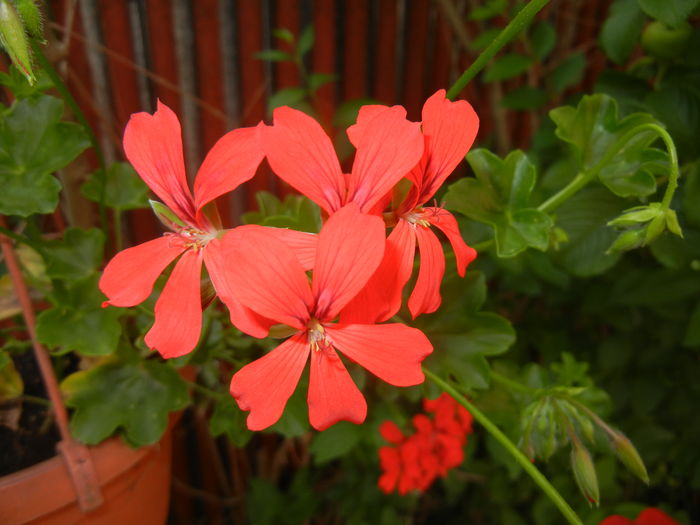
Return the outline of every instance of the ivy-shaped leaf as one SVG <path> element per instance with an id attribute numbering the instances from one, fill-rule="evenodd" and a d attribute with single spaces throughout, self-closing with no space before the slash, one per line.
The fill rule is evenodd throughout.
<path id="1" fill-rule="evenodd" d="M 103 250 L 105 239 L 104 233 L 100 230 L 95 228 L 84 230 L 77 228 L 67 228 L 64 233 L 63 240 L 46 241 L 42 251 L 46 264 L 46 272 L 48 276 L 55 279 L 72 280 L 82 279 L 92 274 L 102 261 Z"/>
<path id="2" fill-rule="evenodd" d="M 98 288 L 99 275 L 94 274 L 86 278 L 69 284 L 66 290 L 56 290 L 57 303 L 53 308 L 41 312 L 37 319 L 37 334 L 40 341 L 48 346 L 59 349 L 63 352 L 77 351 L 86 356 L 107 355 L 115 351 L 121 334 L 120 316 L 125 313 L 122 309 L 101 307 L 104 297 Z"/>
<path id="3" fill-rule="evenodd" d="M 562 140 L 571 144 L 576 152 L 579 171 L 598 170 L 601 175 L 600 179 L 612 192 L 622 196 L 644 196 L 655 190 L 655 184 L 650 179 L 649 163 L 659 162 L 659 154 L 648 147 L 658 138 L 656 133 L 647 129 L 643 129 L 629 135 L 624 143 L 620 141 L 640 125 L 647 124 L 661 125 L 653 116 L 643 113 L 635 113 L 622 119 L 618 117 L 617 101 L 607 95 L 597 94 L 583 97 L 576 108 L 569 106 L 560 107 L 550 111 L 550 116 L 557 126 L 556 135 Z"/>
<path id="4" fill-rule="evenodd" d="M 467 160 L 475 172 L 476 178 L 465 178 L 451 185 L 446 196 L 446 205 L 449 209 L 458 211 L 471 219 L 491 225 L 494 229 L 498 257 L 512 257 L 531 246 L 545 252 L 549 243 L 549 234 L 554 222 L 549 215 L 529 206 L 529 200 L 536 181 L 536 169 L 521 150 L 512 151 L 504 160 L 485 149 L 478 149 L 469 153 Z"/>
<path id="5" fill-rule="evenodd" d="M 246 420 L 248 412 L 244 412 L 238 407 L 236 402 L 233 397 L 227 395 L 216 401 L 214 409 L 209 425 L 211 434 L 215 437 L 225 434 L 236 447 L 244 447 L 252 437 L 252 432 L 246 427 Z"/>
<path id="6" fill-rule="evenodd" d="M 120 210 L 125 210 L 141 208 L 148 208 L 149 189 L 128 163 L 119 162 L 111 165 L 105 173 L 99 170 L 91 175 L 82 187 L 81 191 L 85 197 L 95 202 L 99 202 L 104 195 L 104 203 L 109 207 Z"/>
<path id="7" fill-rule="evenodd" d="M 315 463 L 321 464 L 330 461 L 346 454 L 357 445 L 360 440 L 362 427 L 348 422 L 339 422 L 322 432 L 316 433 L 310 447 L 310 452 L 313 454 Z"/>
<path id="8" fill-rule="evenodd" d="M 171 366 L 156 360 L 148 360 L 132 363 L 111 361 L 88 370 L 71 374 L 60 385 L 67 396 L 66 403 L 75 410 L 71 420 L 71 431 L 77 439 L 86 444 L 97 444 L 121 429 L 126 440 L 133 446 L 143 446 L 155 443 L 160 439 L 167 426 L 169 413 L 184 408 L 188 402 L 187 384 Z"/>
<path id="9" fill-rule="evenodd" d="M 37 98 L 24 99 L 17 102 L 8 110 L 0 113 L 0 189 L 0 213 L 25 217 L 37 213 L 50 213 L 57 207 L 61 184 L 52 174 L 67 165 L 89 146 L 89 141 L 83 128 L 76 124 L 67 122 L 60 122 L 63 112 L 63 102 L 56 98 L 45 95 Z"/>

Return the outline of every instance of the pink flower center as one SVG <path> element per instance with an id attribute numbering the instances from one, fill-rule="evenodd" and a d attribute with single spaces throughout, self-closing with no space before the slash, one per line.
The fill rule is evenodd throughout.
<path id="1" fill-rule="evenodd" d="M 187 249 L 191 249 L 197 251 L 203 249 L 212 240 L 216 237 L 215 233 L 202 231 L 191 227 L 181 228 L 174 234 L 184 245 Z"/>

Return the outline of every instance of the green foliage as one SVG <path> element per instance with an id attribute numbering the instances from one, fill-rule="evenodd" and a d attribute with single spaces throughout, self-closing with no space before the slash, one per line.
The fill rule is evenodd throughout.
<path id="1" fill-rule="evenodd" d="M 210 433 L 215 437 L 225 435 L 235 446 L 240 448 L 245 446 L 250 440 L 252 436 L 252 432 L 247 427 L 245 423 L 247 413 L 239 409 L 235 400 L 230 395 L 224 394 L 221 398 L 216 400 L 211 418 L 209 424 Z"/>
<path id="2" fill-rule="evenodd" d="M 113 308 L 102 308 L 103 297 L 97 286 L 99 276 L 95 274 L 68 284 L 65 289 L 56 290 L 54 296 L 55 306 L 40 313 L 37 319 L 37 336 L 41 342 L 62 352 L 77 351 L 86 356 L 109 355 L 116 350 L 122 330 L 119 318 L 124 314 L 124 310 Z"/>
<path id="3" fill-rule="evenodd" d="M 451 186 L 446 196 L 446 205 L 449 209 L 458 211 L 471 219 L 491 225 L 495 231 L 495 240 L 499 257 L 513 257 L 530 246 L 545 251 L 549 244 L 549 236 L 553 223 L 549 215 L 530 206 L 530 197 L 536 181 L 536 169 L 522 151 L 513 151 L 504 160 L 484 149 L 477 149 L 468 154 L 467 159 L 477 178 L 464 178 Z"/>
<path id="4" fill-rule="evenodd" d="M 630 56 L 637 43 L 645 22 L 645 17 L 638 5 L 638 0 L 615 0 L 609 10 L 609 14 L 602 27 L 600 35 L 600 43 L 603 50 L 612 61 L 619 64 L 624 63 Z"/>
<path id="5" fill-rule="evenodd" d="M 487 71 L 484 76 L 484 82 L 492 82 L 505 80 L 519 75 L 527 70 L 532 64 L 532 59 L 524 55 L 510 53 L 502 56 L 495 60 L 491 67 Z"/>
<path id="6" fill-rule="evenodd" d="M 24 383 L 21 376 L 18 372 L 11 357 L 4 350 L 0 350 L 0 403 L 5 401 L 14 399 L 22 395 L 24 391 Z"/>
<path id="7" fill-rule="evenodd" d="M 46 273 L 52 278 L 70 281 L 82 279 L 92 274 L 102 261 L 105 238 L 101 230 L 94 228 L 87 230 L 76 228 L 69 228 L 64 231 L 63 239 L 59 240 L 46 241 L 42 248 L 42 255 L 46 264 Z"/>
<path id="8" fill-rule="evenodd" d="M 0 185 L 3 189 L 0 199 L 0 213 L 25 217 L 37 213 L 50 213 L 56 208 L 61 184 L 52 174 L 64 167 L 77 157 L 89 144 L 85 131 L 79 125 L 60 121 L 63 113 L 63 103 L 58 99 L 45 95 L 38 98 L 20 100 L 0 114 Z"/>
<path id="9" fill-rule="evenodd" d="M 97 444 L 119 429 L 128 443 L 135 447 L 156 443 L 166 429 L 169 413 L 184 408 L 189 401 L 185 382 L 172 367 L 157 360 L 151 360 L 136 362 L 109 360 L 89 370 L 72 373 L 60 385 L 67 398 L 66 403 L 75 410 L 71 422 L 71 430 L 74 437 L 86 444 Z"/>
<path id="10" fill-rule="evenodd" d="M 310 452 L 313 454 L 315 463 L 322 464 L 338 458 L 347 454 L 358 444 L 362 434 L 362 430 L 360 426 L 346 422 L 341 422 L 332 426 L 326 430 L 315 435 L 310 447 Z"/>
<path id="11" fill-rule="evenodd" d="M 149 189 L 128 163 L 119 162 L 111 165 L 106 172 L 99 170 L 91 174 L 81 189 L 84 196 L 89 199 L 98 203 L 103 199 L 105 205 L 118 210 L 125 210 L 149 207 L 148 201 Z"/>
<path id="12" fill-rule="evenodd" d="M 640 8 L 649 16 L 671 27 L 676 27 L 686 20 L 693 10 L 700 6 L 700 0 L 637 0 Z"/>
<path id="13" fill-rule="evenodd" d="M 533 52 L 539 60 L 544 60 L 551 52 L 554 48 L 556 43 L 556 31 L 552 24 L 546 20 L 542 20 L 532 25 L 530 39 Z"/>
<path id="14" fill-rule="evenodd" d="M 320 213 L 318 207 L 306 197 L 297 195 L 287 195 L 283 201 L 269 192 L 261 191 L 256 194 L 259 211 L 255 212 L 248 212 L 243 215 L 243 221 L 247 224 L 257 224 L 274 227 L 286 228 L 314 233 L 319 231 L 321 224 Z"/>

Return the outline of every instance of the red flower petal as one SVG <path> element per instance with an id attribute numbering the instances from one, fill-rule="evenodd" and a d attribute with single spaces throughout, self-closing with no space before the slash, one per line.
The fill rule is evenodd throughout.
<path id="1" fill-rule="evenodd" d="M 659 509 L 651 507 L 643 510 L 637 517 L 633 525 L 681 525 L 665 513 Z"/>
<path id="2" fill-rule="evenodd" d="M 381 261 L 385 244 L 384 223 L 379 217 L 362 214 L 353 202 L 331 216 L 322 229 L 319 235 L 315 266 L 312 282 L 312 289 L 316 302 L 315 314 L 320 320 L 329 321 L 336 317 L 340 311 L 365 285 Z"/>
<path id="3" fill-rule="evenodd" d="M 227 133 L 216 142 L 207 155 L 198 171 L 194 184 L 195 205 L 198 212 L 204 205 L 218 197 L 232 190 L 253 177 L 264 156 L 259 138 L 259 130 L 262 126 L 236 129 Z"/>
<path id="4" fill-rule="evenodd" d="M 172 235 L 166 235 L 124 250 L 115 255 L 106 266 L 99 283 L 100 290 L 109 298 L 102 306 L 110 305 L 124 307 L 129 307 L 141 303 L 151 294 L 154 283 L 157 278 L 173 260 L 185 250 L 185 246 Z"/>
<path id="5" fill-rule="evenodd" d="M 257 229 L 237 228 L 228 232 L 221 240 L 223 260 L 235 262 L 226 265 L 223 277 L 228 281 L 228 292 L 244 305 L 266 318 L 300 329 L 306 325 L 313 300 L 307 277 L 291 249 L 274 237 Z"/>
<path id="6" fill-rule="evenodd" d="M 405 120 L 406 110 L 398 105 L 377 113 L 368 123 L 357 146 L 356 155 L 349 180 L 347 202 L 356 202 L 363 211 L 367 212 L 403 177 L 419 162 L 423 153 L 424 141 L 418 124 Z"/>
<path id="7" fill-rule="evenodd" d="M 379 430 L 382 437 L 388 442 L 394 444 L 398 444 L 404 441 L 405 437 L 397 425 L 392 421 L 384 421 L 380 426 Z"/>
<path id="8" fill-rule="evenodd" d="M 414 230 L 405 220 L 400 220 L 390 234 L 386 241 L 383 259 L 379 266 L 360 293 L 355 296 L 341 312 L 341 323 L 346 324 L 370 324 L 387 320 L 397 313 L 401 306 L 402 298 L 402 290 L 412 273 L 416 242 Z"/>
<path id="9" fill-rule="evenodd" d="M 448 211 L 441 208 L 437 208 L 427 207 L 423 218 L 433 225 L 440 229 L 447 237 L 451 244 L 456 257 L 456 264 L 459 275 L 464 277 L 467 266 L 476 258 L 477 254 L 475 250 L 467 245 L 459 232 L 459 228 L 455 217 Z"/>
<path id="10" fill-rule="evenodd" d="M 389 494 L 396 488 L 401 472 L 401 459 L 398 449 L 391 447 L 381 447 L 379 450 L 379 454 L 380 464 L 383 472 L 378 481 L 379 488 L 385 493 Z"/>
<path id="11" fill-rule="evenodd" d="M 202 259 L 201 251 L 188 250 L 181 257 L 175 266 L 155 306 L 155 323 L 146 335 L 145 340 L 148 347 L 156 350 L 165 358 L 179 357 L 188 353 L 194 349 L 200 337 L 202 310 L 200 295 L 200 283 Z"/>
<path id="12" fill-rule="evenodd" d="M 474 141 L 479 127 L 479 119 L 472 107 L 467 101 L 461 100 L 453 102 L 445 98 L 445 90 L 439 90 L 425 102 L 422 114 L 422 130 L 424 135 L 428 137 L 429 159 L 422 178 L 420 203 L 426 202 L 438 189 L 468 152 Z"/>
<path id="13" fill-rule="evenodd" d="M 356 121 L 356 123 L 347 128 L 346 132 L 349 139 L 353 146 L 357 148 L 368 129 L 368 123 L 381 112 L 389 108 L 389 106 L 381 105 L 364 105 L 360 107 Z"/>
<path id="14" fill-rule="evenodd" d="M 629 519 L 619 515 L 614 515 L 608 517 L 601 521 L 599 525 L 636 525 L 633 521 Z"/>
<path id="15" fill-rule="evenodd" d="M 214 239 L 208 243 L 204 251 L 204 262 L 217 295 L 229 310 L 231 323 L 241 331 L 253 337 L 262 338 L 267 336 L 270 328 L 275 322 L 262 316 L 242 305 L 235 295 L 235 291 L 230 289 L 229 281 L 226 277 L 226 270 L 228 266 L 223 251 L 223 245 L 220 240 Z"/>
<path id="16" fill-rule="evenodd" d="M 426 336 L 418 329 L 397 323 L 377 325 L 326 325 L 325 329 L 333 345 L 342 353 L 381 379 L 395 386 L 412 386 L 422 383 L 425 379 L 420 365 L 424 358 L 432 352 L 433 348 Z"/>
<path id="17" fill-rule="evenodd" d="M 340 421 L 349 421 L 355 423 L 362 423 L 366 416 L 367 408 L 366 401 L 350 376 L 336 352 L 330 347 L 320 350 L 311 352 L 311 363 L 308 396 L 309 418 L 311 425 L 318 430 L 323 430 Z"/>
<path id="18" fill-rule="evenodd" d="M 272 425 L 279 420 L 284 410 L 285 405 L 295 389 L 307 360 L 310 349 L 305 334 L 296 334 L 261 358 L 245 366 L 234 375 L 231 381 L 230 390 L 231 395 L 235 398 L 241 410 L 250 411 L 247 420 L 247 425 L 250 430 L 262 430 Z"/>
<path id="19" fill-rule="evenodd" d="M 441 244 L 433 232 L 427 227 L 416 225 L 415 230 L 418 241 L 420 256 L 420 266 L 418 278 L 414 289 L 409 298 L 408 305 L 413 318 L 424 313 L 431 313 L 437 310 L 441 303 L 440 286 L 445 269 L 445 260 Z"/>
<path id="20" fill-rule="evenodd" d="M 238 228 L 243 230 L 258 231 L 282 242 L 292 249 L 303 269 L 307 271 L 314 268 L 318 241 L 318 235 L 312 233 L 304 232 L 283 228 L 267 227 L 256 225 L 245 225 Z"/>
<path id="21" fill-rule="evenodd" d="M 341 207 L 345 194 L 345 180 L 330 139 L 316 121 L 302 112 L 288 107 L 281 107 L 274 110 L 274 125 L 264 128 L 262 132 L 263 147 L 273 171 L 286 182 L 315 202 L 330 214 Z"/>
<path id="22" fill-rule="evenodd" d="M 157 111 L 152 115 L 144 112 L 132 114 L 125 130 L 123 142 L 126 156 L 143 180 L 165 204 L 183 220 L 191 223 L 195 221 L 194 204 L 185 173 L 180 124 L 174 112 L 158 100 Z"/>

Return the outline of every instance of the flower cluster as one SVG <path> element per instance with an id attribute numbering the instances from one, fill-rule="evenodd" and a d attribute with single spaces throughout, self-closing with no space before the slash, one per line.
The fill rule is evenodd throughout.
<path id="1" fill-rule="evenodd" d="M 619 515 L 610 516 L 604 519 L 599 525 L 679 525 L 679 523 L 659 509 L 653 507 L 642 510 L 634 521 Z"/>
<path id="2" fill-rule="evenodd" d="M 468 435 L 472 430 L 472 415 L 447 394 L 443 393 L 440 397 L 434 400 L 425 399 L 423 404 L 425 411 L 433 414 L 432 419 L 425 414 L 419 414 L 413 417 L 414 434 L 404 435 L 396 424 L 390 421 L 384 422 L 380 428 L 381 436 L 392 445 L 380 448 L 379 455 L 383 473 L 378 482 L 380 489 L 386 493 L 396 490 L 403 495 L 413 490 L 426 491 L 437 477 L 445 477 L 450 469 L 459 466 L 464 458 L 464 448 Z"/>
<path id="3" fill-rule="evenodd" d="M 310 360 L 308 399 L 310 423 L 321 430 L 339 421 L 363 422 L 368 407 L 338 353 L 394 386 L 412 386 L 424 381 L 421 362 L 434 349 L 423 332 L 400 323 L 385 323 L 399 311 L 403 289 L 410 278 L 417 245 L 421 260 L 417 280 L 407 304 L 413 317 L 437 310 L 441 300 L 439 290 L 446 265 L 442 247 L 431 226 L 443 231 L 452 246 L 460 275 L 477 254 L 462 240 L 455 218 L 443 208 L 424 206 L 470 149 L 478 128 L 478 118 L 467 101 L 450 102 L 441 89 L 425 102 L 421 123 L 408 121 L 403 107 L 365 106 L 347 133 L 356 151 L 350 174 L 343 173 L 330 139 L 314 119 L 286 106 L 274 111 L 273 124 L 235 130 L 222 137 L 207 155 L 190 190 L 184 168 L 180 126 L 175 114 L 159 101 L 157 112 L 133 114 L 124 133 L 125 155 L 161 202 L 152 205 L 170 232 L 159 238 L 120 252 L 107 264 L 99 285 L 109 305 L 126 307 L 142 303 L 152 292 L 156 279 L 173 261 L 177 261 L 155 306 L 155 321 L 144 340 L 166 358 L 182 356 L 194 350 L 200 337 L 203 303 L 200 282 L 205 268 L 205 289 L 212 289 L 229 310 L 232 324 L 252 337 L 265 338 L 273 325 L 285 325 L 292 336 L 263 357 L 243 367 L 232 378 L 230 390 L 242 410 L 250 411 L 246 424 L 253 430 L 265 429 L 278 420 Z M 278 176 L 323 208 L 326 221 L 318 234 L 251 225 L 223 229 L 214 201 L 253 177 L 264 157 Z"/>

